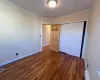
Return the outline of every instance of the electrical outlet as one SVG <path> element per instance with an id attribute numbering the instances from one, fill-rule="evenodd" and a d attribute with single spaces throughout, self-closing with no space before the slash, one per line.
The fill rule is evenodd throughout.
<path id="1" fill-rule="evenodd" d="M 87 67 L 88 69 L 88 65 L 87 63 Z"/>
<path id="2" fill-rule="evenodd" d="M 18 53 L 16 53 L 16 56 L 18 56 Z"/>

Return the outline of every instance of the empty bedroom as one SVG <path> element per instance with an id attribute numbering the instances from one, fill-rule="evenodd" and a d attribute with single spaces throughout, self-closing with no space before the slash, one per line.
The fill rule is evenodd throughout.
<path id="1" fill-rule="evenodd" d="M 0 80 L 100 80 L 100 0 L 0 0 Z"/>

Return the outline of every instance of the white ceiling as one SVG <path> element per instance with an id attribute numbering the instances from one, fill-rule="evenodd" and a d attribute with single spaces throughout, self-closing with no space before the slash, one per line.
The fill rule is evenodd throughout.
<path id="1" fill-rule="evenodd" d="M 47 2 L 47 0 L 8 0 L 15 4 L 19 5 L 19 6 L 32 12 L 36 14 L 42 16 L 40 17 L 44 17 L 53 18 L 62 16 L 74 13 L 75 12 L 77 12 L 89 9 L 92 7 L 93 0 L 58 0 L 58 4 L 57 7 L 52 9 L 48 7 Z"/>

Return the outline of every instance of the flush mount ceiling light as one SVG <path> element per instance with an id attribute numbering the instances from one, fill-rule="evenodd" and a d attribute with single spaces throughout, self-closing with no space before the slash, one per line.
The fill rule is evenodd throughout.
<path id="1" fill-rule="evenodd" d="M 48 0 L 48 4 L 50 8 L 52 8 L 56 7 L 57 3 L 57 1 L 55 0 Z"/>

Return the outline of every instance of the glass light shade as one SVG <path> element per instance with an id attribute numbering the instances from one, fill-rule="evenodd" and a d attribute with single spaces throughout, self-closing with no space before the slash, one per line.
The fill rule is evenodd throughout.
<path id="1" fill-rule="evenodd" d="M 55 0 L 52 0 L 48 1 L 48 3 L 49 7 L 53 8 L 56 7 L 57 3 Z"/>

